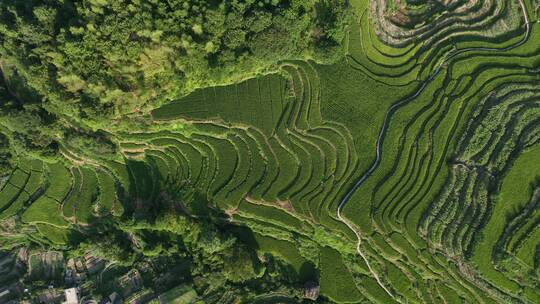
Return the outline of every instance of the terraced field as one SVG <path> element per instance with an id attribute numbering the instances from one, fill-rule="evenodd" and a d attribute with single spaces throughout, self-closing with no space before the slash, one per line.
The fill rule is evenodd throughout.
<path id="1" fill-rule="evenodd" d="M 115 161 L 74 149 L 67 144 L 61 147 L 63 161 L 52 162 L 22 155 L 15 169 L 0 190 L 0 244 L 6 248 L 32 241 L 46 247 L 67 248 L 74 238 L 117 218 L 152 212 L 153 201 L 173 201 L 175 207 L 187 209 L 174 194 L 188 187 L 206 199 L 215 209 L 222 210 L 225 222 L 248 227 L 255 233 L 259 253 L 269 253 L 289 262 L 299 281 L 318 280 L 322 296 L 339 303 L 540 303 L 540 22 L 540 2 L 535 0 L 415 1 L 352 0 L 351 5 L 355 15 L 344 44 L 345 56 L 332 65 L 308 61 L 285 61 L 273 72 L 228 85 L 203 88 L 137 117 L 149 125 L 148 129 L 113 134 L 121 150 Z"/>

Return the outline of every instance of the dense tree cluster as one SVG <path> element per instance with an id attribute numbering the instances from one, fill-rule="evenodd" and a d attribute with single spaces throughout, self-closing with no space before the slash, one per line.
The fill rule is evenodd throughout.
<path id="1" fill-rule="evenodd" d="M 290 295 L 300 291 L 303 283 L 289 264 L 282 259 L 268 254 L 258 255 L 255 246 L 246 239 L 253 238 L 249 229 L 229 224 L 220 219 L 220 214 L 217 210 L 209 209 L 206 217 L 165 212 L 155 219 L 127 219 L 114 224 L 115 229 L 111 229 L 105 234 L 87 235 L 70 254 L 74 256 L 83 255 L 90 250 L 95 255 L 110 261 L 115 261 L 115 265 L 127 269 L 152 261 L 161 260 L 157 264 L 166 264 L 163 260 L 170 260 L 169 268 L 163 269 L 163 274 L 176 267 L 180 267 L 173 282 L 165 283 L 157 279 L 162 273 L 147 274 L 152 278 L 144 284 L 158 291 L 165 291 L 183 282 L 197 286 L 202 286 L 203 290 L 221 290 L 220 293 L 233 290 L 244 298 L 244 302 L 250 302 L 251 297 L 273 291 L 286 290 Z M 105 296 L 114 291 L 107 282 L 96 281 L 97 290 Z M 147 266 L 144 271 L 151 271 Z"/>
<path id="2" fill-rule="evenodd" d="M 177 98 L 198 87 L 234 81 L 251 74 L 269 69 L 281 60 L 292 58 L 315 58 L 328 61 L 339 47 L 347 20 L 346 0 L 211 0 L 118 0 L 31 0 L 27 1 L 5 0 L 0 3 L 0 68 L 2 76 L 0 98 L 3 105 L 2 124 L 8 124 L 9 137 L 16 137 L 20 147 L 50 153 L 54 147 L 53 142 L 63 138 L 67 130 L 76 129 L 80 135 L 101 129 L 108 130 L 125 126 L 122 119 L 126 115 L 143 113 L 151 108 Z M 40 130 L 44 124 L 48 130 Z"/>

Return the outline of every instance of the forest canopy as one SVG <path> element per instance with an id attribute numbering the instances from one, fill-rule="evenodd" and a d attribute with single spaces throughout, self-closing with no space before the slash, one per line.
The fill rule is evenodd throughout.
<path id="1" fill-rule="evenodd" d="M 29 1 L 7 0 L 0 3 L 0 66 L 2 77 L 0 96 L 2 107 L 1 117 L 2 131 L 21 149 L 30 149 L 44 155 L 54 154 L 55 143 L 70 135 L 69 143 L 88 143 L 87 139 L 74 140 L 71 129 L 79 129 L 76 133 L 92 137 L 87 133 L 122 128 L 122 118 L 134 114 L 146 113 L 150 109 L 178 98 L 200 87 L 229 83 L 248 76 L 271 69 L 281 60 L 288 58 L 313 58 L 323 61 L 331 60 L 338 53 L 340 43 L 344 36 L 344 27 L 348 19 L 345 0 L 317 0 L 309 1 L 287 0 L 236 0 L 232 1 L 180 0 L 125 0 L 121 1 L 101 0 L 72 1 L 68 0 Z M 39 130 L 41 125 L 47 125 L 46 130 Z"/>

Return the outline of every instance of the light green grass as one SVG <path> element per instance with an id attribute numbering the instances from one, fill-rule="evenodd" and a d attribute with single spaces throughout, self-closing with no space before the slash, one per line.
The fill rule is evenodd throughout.
<path id="1" fill-rule="evenodd" d="M 19 169 L 16 169 L 11 175 L 9 181 L 9 183 L 17 187 L 23 189 L 27 181 L 28 177 L 28 173 L 25 172 Z"/>
<path id="2" fill-rule="evenodd" d="M 39 199 L 32 203 L 32 205 L 23 213 L 22 217 L 22 221 L 26 223 L 45 223 L 59 227 L 67 227 L 68 223 L 61 215 L 60 204 L 54 200 L 45 196 L 41 196 Z"/>
<path id="3" fill-rule="evenodd" d="M 24 204 L 28 201 L 29 197 L 29 195 L 23 192 L 14 201 L 5 209 L 1 212 L 0 213 L 0 220 L 7 218 L 16 214 L 22 209 Z"/>
<path id="4" fill-rule="evenodd" d="M 116 204 L 120 204 L 116 196 L 115 180 L 113 178 L 107 171 L 101 170 L 97 170 L 96 172 L 99 184 L 99 203 L 101 207 L 109 212 L 116 213 L 113 209 Z"/>
<path id="5" fill-rule="evenodd" d="M 19 188 L 10 184 L 7 184 L 2 190 L 0 193 L 0 210 L 2 210 L 8 208 L 10 204 L 14 201 L 22 190 Z"/>
<path id="6" fill-rule="evenodd" d="M 80 194 L 77 201 L 75 205 L 75 213 L 77 220 L 83 223 L 89 223 L 95 218 L 94 205 L 95 201 L 99 192 L 98 186 L 98 182 L 94 168 L 82 167 L 81 169 L 83 182 Z"/>
<path id="7" fill-rule="evenodd" d="M 71 187 L 72 179 L 71 175 L 68 170 L 60 161 L 56 163 L 50 164 L 48 166 L 49 170 L 48 179 L 50 184 L 46 191 L 47 196 L 61 202 L 64 200 Z"/>

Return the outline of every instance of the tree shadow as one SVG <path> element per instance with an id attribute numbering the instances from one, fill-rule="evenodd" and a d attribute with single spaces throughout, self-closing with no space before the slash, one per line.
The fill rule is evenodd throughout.
<path id="1" fill-rule="evenodd" d="M 298 278 L 301 283 L 312 281 L 318 282 L 319 278 L 319 272 L 315 266 L 311 261 L 305 261 L 301 266 L 298 273 Z"/>

